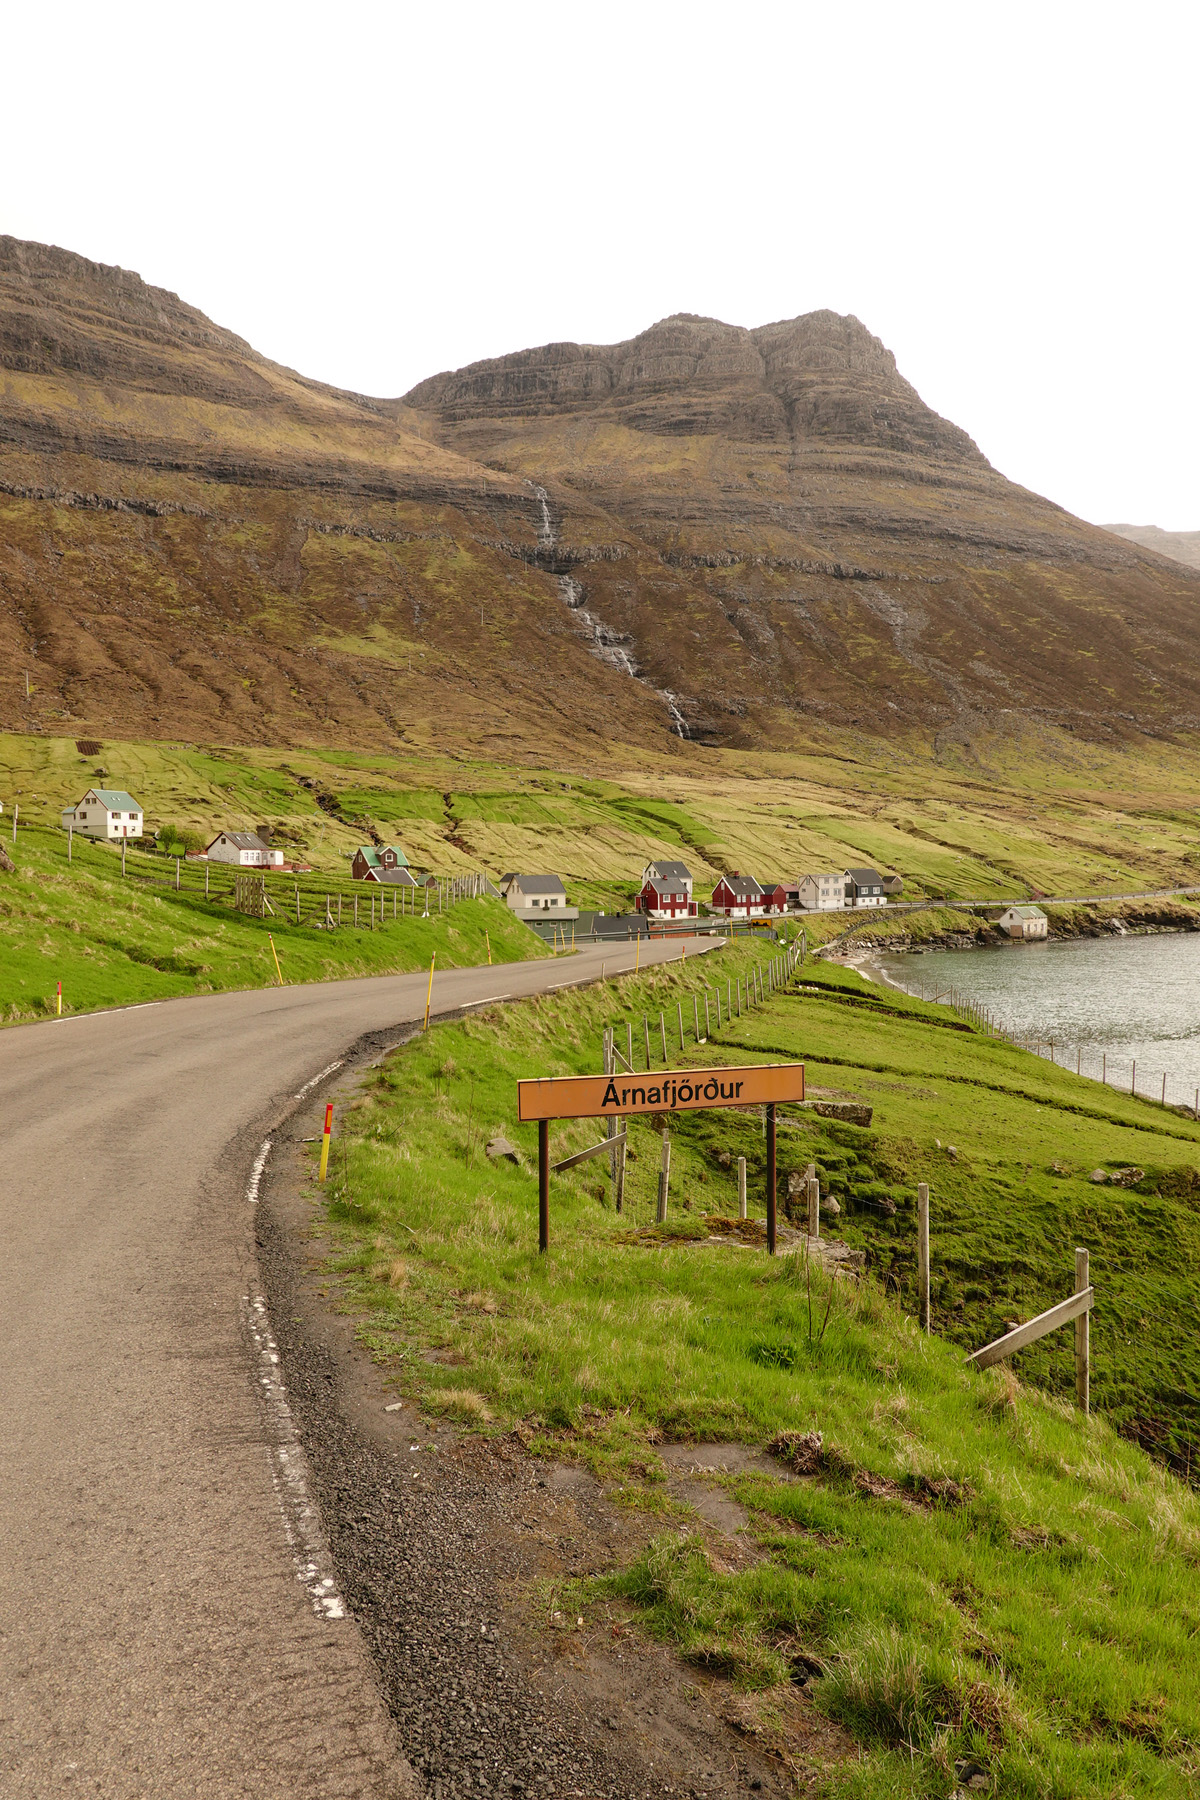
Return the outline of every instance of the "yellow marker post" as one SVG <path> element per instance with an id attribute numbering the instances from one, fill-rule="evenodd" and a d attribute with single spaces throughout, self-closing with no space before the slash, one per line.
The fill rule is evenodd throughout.
<path id="1" fill-rule="evenodd" d="M 328 1102 L 326 1108 L 324 1126 L 323 1130 L 318 1179 L 321 1183 L 326 1180 L 327 1174 L 333 1115 L 333 1102 Z"/>
<path id="2" fill-rule="evenodd" d="M 489 966 L 492 966 L 492 954 L 490 948 L 490 935 L 485 931 L 485 942 L 487 950 L 487 961 Z"/>
<path id="3" fill-rule="evenodd" d="M 423 1030 L 427 1031 L 429 1021 L 433 980 L 436 957 L 436 949 L 431 956 L 431 963 L 427 996 L 427 1001 L 424 1018 Z"/>
<path id="4" fill-rule="evenodd" d="M 56 1007 L 57 1015 L 61 1017 L 62 1011 L 62 981 L 57 982 L 57 996 Z"/>
<path id="5" fill-rule="evenodd" d="M 284 985 L 278 957 L 274 946 L 272 934 L 268 934 L 268 939 L 275 965 L 279 985 Z"/>

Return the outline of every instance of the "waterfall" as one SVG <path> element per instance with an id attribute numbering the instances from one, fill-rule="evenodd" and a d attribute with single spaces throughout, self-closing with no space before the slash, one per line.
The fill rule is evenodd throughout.
<path id="1" fill-rule="evenodd" d="M 560 597 L 572 614 L 591 653 L 614 668 L 647 686 L 665 702 L 671 721 L 672 729 L 681 739 L 689 739 L 692 734 L 678 703 L 678 696 L 669 690 L 656 689 L 642 677 L 634 659 L 623 646 L 631 641 L 628 634 L 616 633 L 606 626 L 584 605 L 585 595 L 581 584 L 568 573 L 557 576 Z M 538 551 L 552 557 L 557 545 L 557 538 L 549 508 L 547 490 L 532 481 L 530 485 L 540 505 L 541 517 L 538 534 Z"/>

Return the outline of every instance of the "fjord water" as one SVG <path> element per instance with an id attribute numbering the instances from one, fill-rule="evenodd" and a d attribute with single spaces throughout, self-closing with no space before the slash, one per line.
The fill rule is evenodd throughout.
<path id="1" fill-rule="evenodd" d="M 1136 1061 L 1136 1092 L 1158 1100 L 1166 1073 L 1168 1102 L 1192 1105 L 1200 1082 L 1200 935 L 1166 934 L 1147 937 L 1084 939 L 1005 945 L 987 949 L 888 955 L 876 959 L 887 977 L 905 990 L 933 995 L 952 986 L 962 995 L 988 1008 L 996 1022 L 1012 1035 L 1034 1043 L 1063 1066 L 1074 1067 L 1081 1052 L 1083 1073 L 1099 1079 L 1106 1059 L 1108 1082 L 1129 1091 Z"/>

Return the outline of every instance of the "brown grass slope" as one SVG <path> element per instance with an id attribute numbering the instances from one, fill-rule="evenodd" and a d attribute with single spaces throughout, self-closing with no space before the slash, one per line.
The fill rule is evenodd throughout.
<path id="1" fill-rule="evenodd" d="M 964 433 L 932 412 L 897 371 L 893 356 L 855 319 L 822 312 L 752 330 L 681 314 L 616 347 L 555 344 L 436 377 L 411 391 L 406 403 L 436 419 L 442 441 L 494 467 L 542 481 L 559 516 L 564 555 L 593 612 L 628 638 L 656 681 L 684 695 L 684 711 L 726 740 L 788 735 L 791 720 L 892 732 L 914 724 L 953 736 L 1016 714 L 1097 737 L 1194 729 L 1200 709 L 1192 641 L 1200 586 L 1186 570 L 1077 519 L 998 474 Z"/>
<path id="2" fill-rule="evenodd" d="M 464 746 L 483 756 L 586 762 L 607 744 L 655 744 L 659 754 L 682 755 L 661 690 L 674 691 L 696 735 L 731 746 L 808 747 L 848 729 L 938 745 L 1033 725 L 1064 726 L 1090 738 L 1188 732 L 1200 717 L 1190 643 L 1200 576 L 1080 522 L 1000 478 L 963 433 L 930 411 L 859 322 L 824 312 L 752 331 L 681 315 L 616 348 L 553 345 L 424 382 L 400 403 L 342 392 L 278 367 L 173 295 L 62 250 L 0 238 L 0 725 L 15 730 L 397 747 Z M 585 614 L 564 604 L 566 575 L 582 585 L 586 610 L 636 664 L 641 681 L 596 654 Z M 547 538 L 535 484 L 548 490 L 552 530 Z"/>

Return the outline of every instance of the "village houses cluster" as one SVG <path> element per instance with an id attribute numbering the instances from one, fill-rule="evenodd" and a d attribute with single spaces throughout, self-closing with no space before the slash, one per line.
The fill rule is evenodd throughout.
<path id="1" fill-rule="evenodd" d="M 902 878 L 870 867 L 808 872 L 792 879 L 761 881 L 735 870 L 719 878 L 705 907 L 705 914 L 732 921 L 883 906 L 902 893 Z M 63 828 L 97 840 L 115 843 L 143 837 L 144 813 L 137 801 L 126 790 L 94 787 L 62 815 Z M 635 916 L 666 923 L 698 919 L 701 903 L 695 898 L 693 877 L 683 860 L 657 858 L 646 865 L 634 903 Z M 500 895 L 514 914 L 532 924 L 575 924 L 580 909 L 569 904 L 563 880 L 556 874 L 507 872 L 488 891 Z M 221 830 L 197 856 L 243 869 L 293 871 L 304 866 L 285 859 L 284 851 L 272 845 L 272 827 L 263 823 L 251 830 Z M 393 887 L 422 888 L 434 878 L 414 871 L 401 847 L 365 845 L 356 849 L 350 865 L 353 879 Z M 1028 940 L 1046 935 L 1047 917 L 1035 906 L 1011 906 L 998 922 L 1007 935 Z"/>

